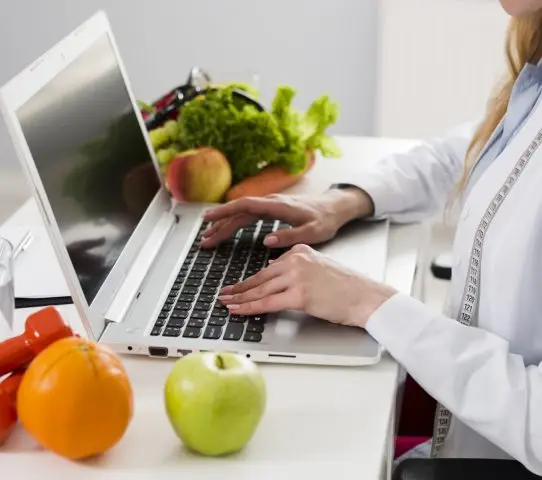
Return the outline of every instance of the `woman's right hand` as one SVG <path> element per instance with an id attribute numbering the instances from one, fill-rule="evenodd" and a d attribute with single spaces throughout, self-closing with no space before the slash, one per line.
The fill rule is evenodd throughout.
<path id="1" fill-rule="evenodd" d="M 289 247 L 295 244 L 317 244 L 333 238 L 341 226 L 353 219 L 370 216 L 374 210 L 372 199 L 363 190 L 353 187 L 345 189 L 332 189 L 320 195 L 298 196 L 271 195 L 266 197 L 248 197 L 233 201 L 210 210 L 205 215 L 205 220 L 213 222 L 203 234 L 202 247 L 212 248 L 233 235 L 238 230 L 260 219 L 279 220 L 289 224 L 292 228 L 284 229 L 268 234 L 263 243 L 269 247 Z"/>

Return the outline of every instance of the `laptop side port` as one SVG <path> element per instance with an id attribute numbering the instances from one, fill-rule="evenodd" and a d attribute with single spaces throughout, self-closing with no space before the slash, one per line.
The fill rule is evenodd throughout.
<path id="1" fill-rule="evenodd" d="M 177 349 L 177 354 L 181 356 L 185 356 L 190 354 L 191 352 L 192 354 L 192 350 L 181 349 Z"/>
<path id="2" fill-rule="evenodd" d="M 148 350 L 149 355 L 153 357 L 167 357 L 168 355 L 168 348 L 166 347 L 149 347 Z"/>

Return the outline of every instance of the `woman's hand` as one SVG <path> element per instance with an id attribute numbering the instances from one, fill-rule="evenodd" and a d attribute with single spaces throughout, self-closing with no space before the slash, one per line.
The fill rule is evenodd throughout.
<path id="1" fill-rule="evenodd" d="M 269 266 L 250 278 L 234 286 L 225 287 L 219 299 L 235 315 L 251 315 L 269 312 L 275 312 L 288 309 L 302 311 L 316 317 L 343 325 L 364 327 L 368 319 L 379 306 L 396 293 L 394 289 L 384 284 L 379 283 L 351 271 L 305 245 L 296 245 Z"/>
<path id="2" fill-rule="evenodd" d="M 326 241 L 334 237 L 339 228 L 352 219 L 370 216 L 374 209 L 371 198 L 362 190 L 355 188 L 350 189 L 332 190 L 316 196 L 291 196 L 273 195 L 261 198 L 243 198 L 217 207 L 207 212 L 205 216 L 206 220 L 213 223 L 203 234 L 202 246 L 206 248 L 214 247 L 232 235 L 239 229 L 248 225 L 260 219 L 268 219 L 284 221 L 293 227 L 274 232 L 266 237 L 264 244 L 270 247 L 288 247 L 299 243 L 314 244 Z"/>

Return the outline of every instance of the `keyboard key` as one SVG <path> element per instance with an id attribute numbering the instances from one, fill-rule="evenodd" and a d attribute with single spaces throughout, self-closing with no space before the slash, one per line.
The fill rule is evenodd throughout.
<path id="1" fill-rule="evenodd" d="M 215 279 L 220 280 L 223 278 L 224 274 L 223 272 L 210 271 L 207 275 L 206 279 Z"/>
<path id="2" fill-rule="evenodd" d="M 161 327 L 165 325 L 166 321 L 166 319 L 160 318 L 155 322 L 154 326 L 157 327 Z"/>
<path id="3" fill-rule="evenodd" d="M 197 301 L 194 307 L 195 310 L 208 311 L 212 308 L 213 304 L 214 303 L 209 302 L 205 302 Z"/>
<path id="4" fill-rule="evenodd" d="M 198 288 L 190 286 L 186 286 L 188 287 L 184 287 L 182 291 L 182 294 L 189 294 L 193 295 L 198 293 Z"/>
<path id="5" fill-rule="evenodd" d="M 249 317 L 245 316 L 233 315 L 230 318 L 230 322 L 239 323 L 243 323 L 248 320 Z"/>
<path id="6" fill-rule="evenodd" d="M 247 332 L 256 333 L 260 333 L 264 331 L 264 325 L 260 324 L 255 324 L 249 323 L 246 330 Z"/>
<path id="7" fill-rule="evenodd" d="M 217 264 L 213 263 L 210 268 L 210 272 L 224 272 L 224 271 L 226 267 L 226 263 L 222 264 Z"/>
<path id="8" fill-rule="evenodd" d="M 172 317 L 169 321 L 167 325 L 167 327 L 179 328 L 183 327 L 185 322 L 184 319 L 180 318 L 174 318 Z"/>
<path id="9" fill-rule="evenodd" d="M 215 298 L 213 295 L 208 295 L 200 294 L 198 298 L 198 301 L 207 302 L 214 302 Z"/>
<path id="10" fill-rule="evenodd" d="M 204 283 L 204 286 L 214 287 L 218 287 L 220 284 L 221 283 L 220 280 L 216 279 L 211 279 L 207 278 Z"/>
<path id="11" fill-rule="evenodd" d="M 196 310 L 192 312 L 190 316 L 191 319 L 205 319 L 208 317 L 208 313 L 209 312 Z"/>
<path id="12" fill-rule="evenodd" d="M 189 279 L 196 280 L 200 280 L 204 278 L 205 274 L 205 272 L 203 271 L 192 271 L 189 276 Z"/>
<path id="13" fill-rule="evenodd" d="M 242 324 L 229 323 L 226 328 L 226 330 L 224 336 L 224 340 L 227 340 L 236 341 L 240 340 L 243 334 L 244 329 L 244 325 Z"/>
<path id="14" fill-rule="evenodd" d="M 159 315 L 158 318 L 160 319 L 164 319 L 168 317 L 168 312 L 166 312 L 162 311 Z"/>
<path id="15" fill-rule="evenodd" d="M 210 250 L 201 250 L 198 254 L 198 259 L 207 259 L 213 256 L 213 252 Z"/>
<path id="16" fill-rule="evenodd" d="M 163 336 L 170 337 L 176 337 L 180 336 L 181 330 L 180 328 L 170 327 L 166 327 L 163 333 Z"/>
<path id="17" fill-rule="evenodd" d="M 211 316 L 211 317 L 208 322 L 209 325 L 218 326 L 224 326 L 226 323 L 226 319 L 225 317 Z"/>
<path id="18" fill-rule="evenodd" d="M 225 307 L 217 305 L 213 310 L 212 312 L 212 316 L 223 317 L 227 317 L 229 313 L 228 309 Z"/>
<path id="19" fill-rule="evenodd" d="M 171 292 L 177 294 L 178 294 L 181 289 L 181 285 L 178 285 L 174 284 L 171 289 Z"/>
<path id="20" fill-rule="evenodd" d="M 206 328 L 206 329 L 203 336 L 205 339 L 220 339 L 220 338 L 222 334 L 222 328 L 219 326 L 210 326 Z"/>
<path id="21" fill-rule="evenodd" d="M 208 266 L 208 259 L 196 259 L 196 262 L 192 268 L 191 273 L 192 275 L 192 272 L 204 272 L 207 270 Z"/>
<path id="22" fill-rule="evenodd" d="M 201 334 L 201 329 L 199 328 L 192 327 L 188 327 L 184 330 L 183 337 L 190 338 L 199 338 Z"/>
<path id="23" fill-rule="evenodd" d="M 224 286 L 234 285 L 238 283 L 241 279 L 241 278 L 240 274 L 239 276 L 235 275 L 237 276 L 226 276 L 224 280 Z"/>
<path id="24" fill-rule="evenodd" d="M 173 304 L 165 304 L 162 309 L 162 312 L 168 312 L 173 308 Z"/>
<path id="25" fill-rule="evenodd" d="M 193 302 L 195 298 L 195 295 L 189 294 L 181 294 L 179 297 L 179 301 L 182 302 Z"/>
<path id="26" fill-rule="evenodd" d="M 179 301 L 175 306 L 175 310 L 190 310 L 192 306 L 192 304 L 191 302 L 187 302 Z"/>
<path id="27" fill-rule="evenodd" d="M 160 335 L 161 331 L 161 327 L 157 326 L 156 326 L 152 329 L 151 334 L 152 336 L 156 336 Z"/>
<path id="28" fill-rule="evenodd" d="M 202 286 L 201 292 L 202 294 L 211 295 L 215 295 L 218 289 L 218 286 L 210 287 L 212 286 L 204 286 L 203 288 Z"/>
<path id="29" fill-rule="evenodd" d="M 175 303 L 175 298 L 172 298 L 168 297 L 165 302 L 166 305 L 171 305 Z"/>
<path id="30" fill-rule="evenodd" d="M 266 315 L 260 315 L 256 316 L 253 316 L 249 318 L 249 323 L 252 324 L 260 324 L 258 325 L 265 324 L 266 322 Z"/>
<path id="31" fill-rule="evenodd" d="M 228 258 L 224 258 L 218 257 L 219 258 L 215 258 L 212 265 L 215 266 L 224 266 L 228 264 Z"/>
<path id="32" fill-rule="evenodd" d="M 201 279 L 188 278 L 186 281 L 185 285 L 188 286 L 193 286 L 198 287 L 201 285 L 202 281 Z"/>
<path id="33" fill-rule="evenodd" d="M 248 342 L 254 342 L 256 343 L 261 341 L 262 340 L 262 336 L 260 333 L 248 332 L 247 332 L 243 338 L 243 341 Z"/>
<path id="34" fill-rule="evenodd" d="M 205 326 L 205 319 L 195 318 L 192 316 L 188 322 L 187 325 L 187 327 L 192 327 L 201 328 Z"/>
<path id="35" fill-rule="evenodd" d="M 171 318 L 182 319 L 184 319 L 188 317 L 188 310 L 174 310 L 172 314 L 171 313 Z"/>
<path id="36" fill-rule="evenodd" d="M 244 265 L 230 265 L 228 269 L 227 274 L 234 273 L 242 273 L 244 270 Z"/>

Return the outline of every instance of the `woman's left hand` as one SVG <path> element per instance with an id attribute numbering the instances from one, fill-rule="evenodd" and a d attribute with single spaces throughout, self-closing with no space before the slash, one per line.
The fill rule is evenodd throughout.
<path id="1" fill-rule="evenodd" d="M 297 245 L 260 272 L 240 283 L 224 288 L 219 298 L 232 314 L 241 315 L 249 315 L 286 310 L 297 310 L 334 323 L 351 326 L 364 327 L 369 318 L 385 301 L 396 293 L 394 289 L 363 276 L 333 261 L 322 254 L 305 245 Z"/>

